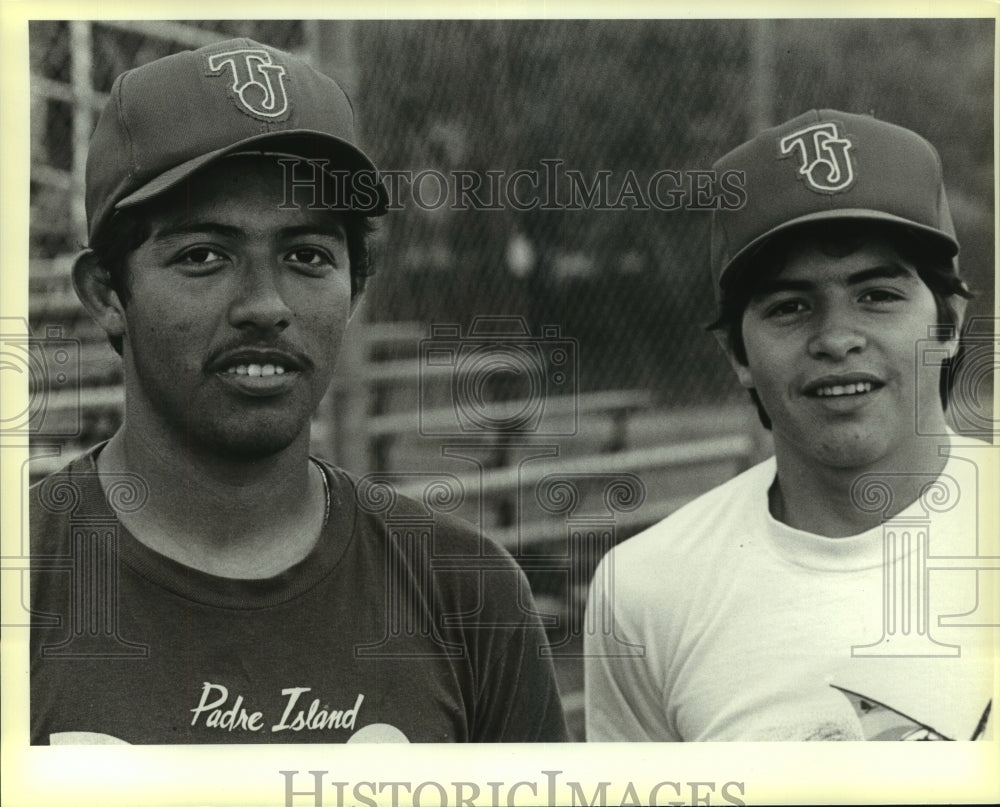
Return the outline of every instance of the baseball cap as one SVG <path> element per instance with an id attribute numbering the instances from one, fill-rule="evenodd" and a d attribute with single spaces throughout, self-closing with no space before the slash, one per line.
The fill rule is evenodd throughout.
<path id="1" fill-rule="evenodd" d="M 122 73 L 116 79 L 91 139 L 86 168 L 86 207 L 90 240 L 103 228 L 116 210 L 144 202 L 170 189 L 200 169 L 231 153 L 258 150 L 317 159 L 329 159 L 330 170 L 366 173 L 369 183 L 351 182 L 352 192 L 346 206 L 373 216 L 385 213 L 389 199 L 372 160 L 357 146 L 352 103 L 338 83 L 295 56 L 243 37 L 173 54 Z"/>
<path id="2" fill-rule="evenodd" d="M 747 202 L 737 210 L 713 210 L 711 266 L 716 294 L 736 275 L 748 256 L 777 234 L 809 222 L 841 219 L 872 220 L 906 228 L 924 238 L 928 248 L 957 266 L 958 245 L 944 189 L 940 157 L 934 147 L 921 136 L 905 128 L 868 116 L 825 109 L 810 111 L 763 132 L 720 158 L 713 166 L 717 176 L 729 170 L 742 171 Z"/>

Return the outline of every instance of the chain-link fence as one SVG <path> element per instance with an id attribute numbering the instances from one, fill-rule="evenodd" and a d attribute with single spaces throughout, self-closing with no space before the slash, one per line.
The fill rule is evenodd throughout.
<path id="1" fill-rule="evenodd" d="M 35 22 L 30 28 L 33 90 L 31 232 L 34 325 L 75 320 L 78 310 L 67 295 L 65 259 L 83 240 L 81 189 L 87 138 L 117 73 L 175 50 L 241 34 L 305 55 L 343 80 L 355 97 L 363 139 L 380 167 L 395 173 L 400 206 L 382 227 L 377 279 L 369 295 L 367 316 L 374 321 L 469 322 L 476 314 L 520 315 L 534 333 L 544 324 L 579 342 L 580 390 L 646 388 L 668 407 L 717 402 L 741 395 L 713 342 L 698 330 L 713 314 L 707 265 L 709 213 L 697 204 L 694 172 L 762 126 L 818 105 L 870 112 L 923 133 L 940 149 L 963 250 L 963 269 L 980 295 L 971 313 L 993 314 L 992 28 L 989 20 L 470 21 L 105 23 Z M 116 362 L 98 357 L 83 374 L 96 384 L 116 383 Z M 114 425 L 100 420 L 86 439 Z"/>
<path id="2" fill-rule="evenodd" d="M 519 313 L 537 325 L 552 322 L 580 341 L 583 388 L 639 387 L 655 389 L 666 403 L 678 405 L 716 400 L 734 389 L 712 341 L 698 336 L 698 326 L 712 318 L 712 294 L 708 278 L 708 212 L 698 209 L 690 183 L 660 182 L 658 206 L 647 184 L 658 171 L 703 169 L 755 130 L 816 106 L 868 111 L 921 132 L 940 147 L 963 242 L 966 270 L 983 293 L 987 314 L 992 298 L 992 31 L 987 21 L 569 21 L 453 21 L 367 23 L 358 25 L 365 131 L 382 166 L 412 170 L 476 171 L 486 199 L 491 169 L 509 177 L 519 170 L 535 171 L 559 201 L 546 210 L 549 194 L 538 193 L 530 210 L 428 210 L 415 203 L 389 221 L 375 314 L 381 318 L 445 319 L 454 312 Z M 566 174 L 578 170 L 591 186 L 607 171 L 607 202 L 580 210 L 565 209 L 572 196 Z M 421 202 L 436 201 L 434 183 L 426 177 Z M 679 209 L 667 210 L 670 190 L 678 190 Z"/>

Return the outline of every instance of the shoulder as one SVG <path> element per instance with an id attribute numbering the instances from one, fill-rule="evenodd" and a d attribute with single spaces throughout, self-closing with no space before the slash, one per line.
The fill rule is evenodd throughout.
<path id="1" fill-rule="evenodd" d="M 706 615 L 720 612 L 720 596 L 727 599 L 737 583 L 744 584 L 748 575 L 753 579 L 753 559 L 761 557 L 760 545 L 750 533 L 766 523 L 767 491 L 774 478 L 776 464 L 772 457 L 701 495 L 660 522 L 613 548 L 602 560 L 592 580 L 587 609 L 595 614 L 611 612 L 624 640 L 646 644 L 647 665 L 662 672 L 681 637 L 697 635 L 703 628 Z"/>
<path id="2" fill-rule="evenodd" d="M 985 459 L 994 455 L 985 452 L 995 452 L 998 446 L 979 438 L 949 431 L 947 438 L 939 444 L 939 453 L 948 456 L 949 460 L 968 458 Z"/>
<path id="3" fill-rule="evenodd" d="M 526 623 L 537 627 L 537 618 L 533 615 L 532 596 L 526 575 L 510 552 L 474 525 L 453 515 L 462 497 L 441 480 L 442 475 L 372 473 L 360 477 L 323 462 L 335 481 L 333 487 L 340 495 L 353 497 L 355 520 L 352 541 L 354 551 L 397 575 L 405 573 L 406 585 L 420 594 L 420 600 L 441 613 L 475 613 L 477 625 L 508 626 L 511 630 Z"/>
<path id="4" fill-rule="evenodd" d="M 107 501 L 98 475 L 94 458 L 101 446 L 96 446 L 68 463 L 62 468 L 33 483 L 29 489 L 29 519 L 33 552 L 43 551 L 68 538 L 57 526 L 73 519 L 105 514 L 113 518 L 113 512 L 108 510 Z M 125 492 L 126 499 L 134 496 L 132 492 Z"/>
<path id="5" fill-rule="evenodd" d="M 82 453 L 66 461 L 65 465 L 32 483 L 29 489 L 29 495 L 33 501 L 40 499 L 49 499 L 61 492 L 65 493 L 67 487 L 81 489 L 91 481 L 96 480 L 98 474 L 96 462 L 96 458 L 107 442 L 103 442 L 86 450 Z"/>
<path id="6" fill-rule="evenodd" d="M 923 503 L 935 512 L 941 513 L 950 509 L 961 500 L 966 505 L 972 505 L 980 497 L 987 495 L 997 467 L 996 456 L 997 446 L 979 439 L 950 432 L 947 441 L 939 446 L 939 452 L 947 458 L 936 485 L 929 486 Z"/>
<path id="7" fill-rule="evenodd" d="M 982 438 L 963 433 L 959 433 L 948 427 L 946 438 L 942 442 L 945 447 L 968 447 L 989 448 L 994 447 L 993 444 Z"/>
<path id="8" fill-rule="evenodd" d="M 724 548 L 727 536 L 733 529 L 746 524 L 750 516 L 766 508 L 767 490 L 773 481 L 776 467 L 773 456 L 696 498 L 663 520 L 619 545 L 613 551 L 619 568 L 649 569 L 666 560 L 684 561 L 712 554 L 714 550 Z"/>
<path id="9" fill-rule="evenodd" d="M 340 496 L 356 514 L 356 523 L 367 531 L 376 530 L 398 544 L 410 536 L 418 542 L 423 536 L 434 543 L 426 545 L 426 552 L 438 556 L 468 556 L 492 558 L 494 563 L 517 567 L 509 552 L 476 526 L 454 515 L 464 500 L 464 492 L 458 483 L 447 474 L 400 473 L 378 472 L 360 476 L 318 459 L 333 481 L 334 495 Z"/>

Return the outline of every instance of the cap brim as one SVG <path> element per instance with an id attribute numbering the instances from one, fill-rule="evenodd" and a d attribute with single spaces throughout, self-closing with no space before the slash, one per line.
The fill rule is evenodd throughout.
<path id="1" fill-rule="evenodd" d="M 311 130 L 288 130 L 280 132 L 267 133 L 247 138 L 221 149 L 204 154 L 175 166 L 154 178 L 115 204 L 116 209 L 133 206 L 148 201 L 173 188 L 184 180 L 217 160 L 238 152 L 267 149 L 311 159 L 328 158 L 334 162 L 330 167 L 337 171 L 346 170 L 350 172 L 367 171 L 372 173 L 376 201 L 373 206 L 360 207 L 350 206 L 350 210 L 374 216 L 384 215 L 388 208 L 388 194 L 378 175 L 376 165 L 358 148 L 345 140 L 324 133 Z"/>
<path id="2" fill-rule="evenodd" d="M 955 239 L 943 231 L 888 213 L 867 209 L 844 208 L 813 212 L 787 221 L 758 236 L 747 244 L 731 258 L 720 274 L 719 285 L 723 286 L 730 282 L 741 264 L 777 235 L 802 225 L 814 222 L 840 220 L 868 220 L 889 223 L 904 227 L 920 235 L 929 237 L 932 243 L 940 247 L 940 256 L 949 259 L 953 258 L 959 253 L 959 245 Z"/>

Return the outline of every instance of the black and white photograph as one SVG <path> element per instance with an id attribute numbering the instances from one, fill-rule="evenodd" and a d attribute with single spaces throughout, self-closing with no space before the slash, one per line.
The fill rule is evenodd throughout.
<path id="1" fill-rule="evenodd" d="M 1000 642 L 997 377 L 995 9 L 939 18 L 757 16 L 653 19 L 475 9 L 366 17 L 363 8 L 237 19 L 234 6 L 216 18 L 75 11 L 3 7 L 2 417 L 4 710 L 5 804 L 301 805 L 712 804 L 995 801 L 1000 797 L 995 706 Z"/>

